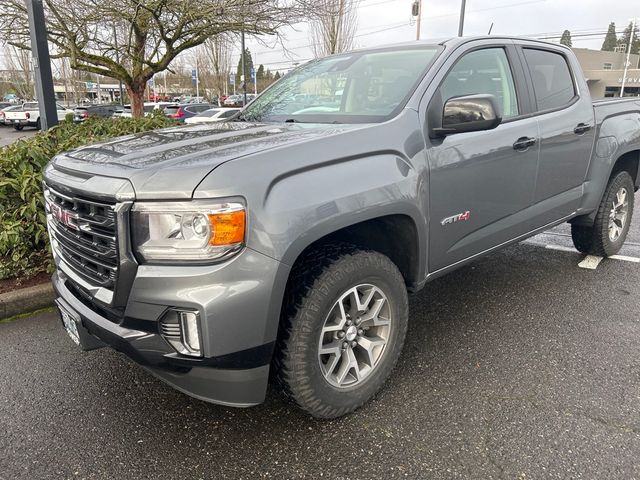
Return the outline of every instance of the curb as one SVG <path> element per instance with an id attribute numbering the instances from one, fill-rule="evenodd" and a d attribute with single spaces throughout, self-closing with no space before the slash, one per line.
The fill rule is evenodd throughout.
<path id="1" fill-rule="evenodd" d="M 15 315 L 31 312 L 40 309 L 53 306 L 55 297 L 52 285 L 49 281 L 48 283 L 37 285 L 0 294 L 0 320 L 11 317 Z"/>

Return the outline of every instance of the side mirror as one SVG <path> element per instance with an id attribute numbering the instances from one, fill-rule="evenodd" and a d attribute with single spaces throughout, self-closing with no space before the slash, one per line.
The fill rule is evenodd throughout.
<path id="1" fill-rule="evenodd" d="M 501 123 L 502 119 L 496 99 L 494 95 L 486 94 L 479 94 L 466 96 L 450 98 L 445 104 L 443 108 L 442 121 L 442 127 L 434 128 L 433 131 L 437 136 L 445 136 L 458 133 L 489 130 L 495 128 Z"/>

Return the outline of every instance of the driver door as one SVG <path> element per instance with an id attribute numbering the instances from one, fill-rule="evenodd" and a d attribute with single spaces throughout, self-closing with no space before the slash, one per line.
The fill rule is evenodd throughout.
<path id="1" fill-rule="evenodd" d="M 523 117 L 523 102 L 513 72 L 518 58 L 502 46 L 482 48 L 472 48 L 460 56 L 443 79 L 434 98 L 441 97 L 442 103 L 438 103 L 438 109 L 450 98 L 475 94 L 490 94 L 496 97 L 503 119 L 502 123 L 493 130 L 459 133 L 431 140 L 428 156 L 430 173 L 429 188 L 429 272 L 436 272 L 527 233 L 530 229 L 526 210 L 533 202 L 538 164 L 538 127 L 536 119 Z M 525 137 L 537 141 L 526 149 L 515 143 Z"/>

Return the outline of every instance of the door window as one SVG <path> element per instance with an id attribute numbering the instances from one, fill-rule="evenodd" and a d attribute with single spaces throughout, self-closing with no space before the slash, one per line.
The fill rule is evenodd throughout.
<path id="1" fill-rule="evenodd" d="M 489 48 L 470 52 L 464 55 L 447 75 L 440 88 L 443 102 L 455 97 L 478 94 L 490 94 L 495 96 L 502 111 L 502 118 L 516 117 L 519 113 L 516 91 L 513 77 L 505 51 L 501 48 Z"/>
<path id="2" fill-rule="evenodd" d="M 529 48 L 524 48 L 524 54 L 530 73 L 536 98 L 538 110 L 544 110 L 560 108 L 566 105 L 572 100 L 575 95 L 575 90 L 573 80 L 565 57 L 561 54 L 548 51 Z"/>

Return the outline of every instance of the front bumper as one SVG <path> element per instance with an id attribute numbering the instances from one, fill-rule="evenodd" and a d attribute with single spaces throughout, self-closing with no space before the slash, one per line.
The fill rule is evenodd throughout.
<path id="1" fill-rule="evenodd" d="M 269 376 L 269 365 L 275 338 L 274 332 L 268 328 L 268 285 L 276 282 L 267 272 L 272 270 L 274 260 L 247 249 L 228 264 L 206 268 L 195 267 L 198 274 L 188 268 L 181 269 L 182 276 L 178 274 L 177 267 L 140 267 L 122 319 L 109 318 L 108 311 L 78 294 L 77 287 L 60 266 L 52 278 L 59 308 L 71 312 L 76 319 L 82 348 L 86 350 L 108 346 L 123 353 L 157 377 L 183 393 L 208 402 L 241 407 L 259 404 L 264 400 Z M 174 307 L 189 307 L 198 309 L 201 313 L 205 352 L 202 358 L 179 355 L 159 333 L 158 322 L 166 310 Z M 262 270 L 263 279 L 256 281 L 256 274 Z M 255 279 L 249 283 L 245 276 Z"/>

